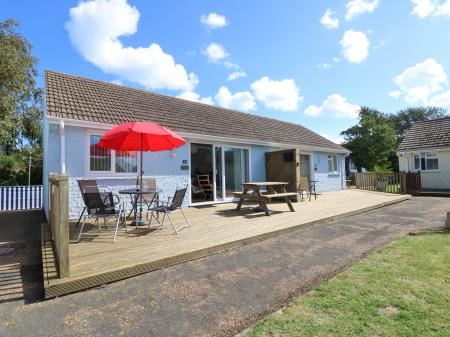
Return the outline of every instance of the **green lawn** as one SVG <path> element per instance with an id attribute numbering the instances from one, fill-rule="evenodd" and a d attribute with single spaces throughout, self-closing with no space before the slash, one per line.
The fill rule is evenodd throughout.
<path id="1" fill-rule="evenodd" d="M 299 298 L 293 302 L 279 314 L 272 315 L 257 324 L 245 337 L 268 336 L 439 336 L 450 336 L 450 236 L 448 232 L 428 232 L 415 236 L 403 237 L 384 247 L 326 283 L 320 285 L 313 291 Z"/>

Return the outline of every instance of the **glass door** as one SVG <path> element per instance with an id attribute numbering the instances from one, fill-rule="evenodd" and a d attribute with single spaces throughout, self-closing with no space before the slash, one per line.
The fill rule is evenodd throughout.
<path id="1" fill-rule="evenodd" d="M 214 201 L 214 190 L 213 186 L 214 178 L 214 158 L 213 145 L 205 144 L 191 143 L 191 187 L 192 203 L 209 202 Z"/>
<path id="2" fill-rule="evenodd" d="M 248 149 L 237 148 L 227 147 L 223 147 L 224 159 L 224 167 L 225 189 L 225 198 L 229 199 L 233 198 L 233 192 L 242 191 L 242 184 L 249 180 L 249 158 Z"/>
<path id="3" fill-rule="evenodd" d="M 233 192 L 238 191 L 242 191 L 242 183 L 249 180 L 249 150 L 244 148 L 239 148 L 208 144 L 191 143 L 191 186 L 192 204 L 197 204 L 218 201 L 232 200 L 234 196 Z"/>
<path id="4" fill-rule="evenodd" d="M 215 146 L 215 183 L 214 181 L 215 188 L 215 192 L 216 196 L 215 200 L 223 200 L 224 197 L 223 192 L 223 183 L 224 181 L 223 176 L 222 153 L 223 149 L 224 148 Z"/>

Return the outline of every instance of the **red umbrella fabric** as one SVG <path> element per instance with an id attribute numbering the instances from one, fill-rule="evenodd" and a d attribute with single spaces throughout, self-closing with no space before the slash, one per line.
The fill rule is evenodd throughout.
<path id="1" fill-rule="evenodd" d="M 185 140 L 180 136 L 174 132 L 156 123 L 148 122 L 129 122 L 118 125 L 109 131 L 100 139 L 99 146 L 120 151 L 141 151 L 140 160 L 141 167 L 140 176 L 140 188 L 142 191 L 143 162 L 142 151 L 157 151 L 172 150 L 185 144 Z"/>
<path id="2" fill-rule="evenodd" d="M 108 148 L 116 150 L 131 151 L 157 151 L 172 150 L 185 144 L 185 140 L 174 132 L 156 123 L 146 122 L 130 122 L 128 123 L 120 124 L 109 131 L 102 137 L 99 143 L 100 147 Z"/>

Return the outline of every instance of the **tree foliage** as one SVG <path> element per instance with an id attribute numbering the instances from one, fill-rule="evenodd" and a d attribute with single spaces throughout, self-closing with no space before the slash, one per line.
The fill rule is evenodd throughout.
<path id="1" fill-rule="evenodd" d="M 37 60 L 32 54 L 32 46 L 22 35 L 17 32 L 19 25 L 14 19 L 8 19 L 0 23 L 0 184 L 13 184 L 21 182 L 21 173 L 28 163 L 29 154 L 33 155 L 33 163 L 38 165 L 42 155 L 41 146 L 41 122 L 43 114 L 43 91 L 36 86 L 37 68 Z M 42 178 L 35 178 L 40 182 Z"/>
<path id="2" fill-rule="evenodd" d="M 395 131 L 392 122 L 382 113 L 374 109 L 366 107 L 361 107 L 359 114 L 359 123 L 341 133 L 345 141 L 344 146 L 351 151 L 350 158 L 358 168 L 365 168 L 371 170 L 377 165 L 383 166 L 389 163 L 391 158 L 395 154 L 397 142 L 396 141 Z"/>

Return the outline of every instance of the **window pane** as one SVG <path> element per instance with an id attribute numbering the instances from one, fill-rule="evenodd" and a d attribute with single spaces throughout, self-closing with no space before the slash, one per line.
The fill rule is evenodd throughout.
<path id="1" fill-rule="evenodd" d="M 431 158 L 433 159 L 427 158 L 426 161 L 427 170 L 437 170 L 439 169 L 438 160 L 437 158 Z"/>
<path id="2" fill-rule="evenodd" d="M 333 170 L 332 165 L 332 161 L 329 155 L 328 162 L 328 172 L 332 172 Z"/>
<path id="3" fill-rule="evenodd" d="M 426 170 L 426 164 L 425 157 L 423 156 L 421 156 L 421 170 Z"/>
<path id="4" fill-rule="evenodd" d="M 116 151 L 116 162 L 115 164 L 117 173 L 136 173 L 137 171 L 137 152 L 133 151 Z"/>
<path id="5" fill-rule="evenodd" d="M 111 171 L 111 150 L 104 148 L 98 146 L 98 143 L 102 137 L 98 135 L 90 135 L 90 171 Z"/>
<path id="6" fill-rule="evenodd" d="M 337 156 L 333 156 L 333 172 L 337 172 Z"/>
<path id="7" fill-rule="evenodd" d="M 414 169 L 416 170 L 420 170 L 420 156 L 418 155 L 414 155 Z"/>

